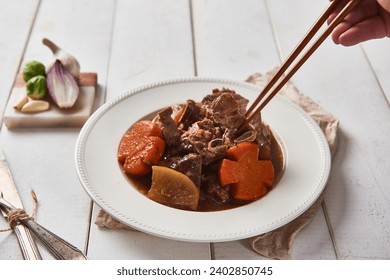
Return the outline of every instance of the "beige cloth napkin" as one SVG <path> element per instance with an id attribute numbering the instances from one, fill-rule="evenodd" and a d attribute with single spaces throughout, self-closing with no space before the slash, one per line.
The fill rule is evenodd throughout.
<path id="1" fill-rule="evenodd" d="M 322 204 L 324 193 L 322 193 L 315 203 L 299 217 L 287 224 L 275 230 L 253 238 L 249 239 L 250 244 L 253 250 L 262 255 L 269 258 L 280 259 L 289 259 L 291 254 L 292 244 L 296 236 L 315 216 Z M 321 128 L 328 142 L 332 157 L 337 150 L 338 138 L 338 131 L 339 121 L 334 116 L 327 112 L 307 96 L 304 95 L 289 81 L 278 94 L 284 95 L 299 106 L 311 116 Z M 274 72 L 271 72 L 264 75 L 257 73 L 254 74 L 247 79 L 248 82 L 263 86 L 272 78 Z"/>
<path id="2" fill-rule="evenodd" d="M 289 259 L 291 254 L 292 246 L 295 237 L 299 232 L 303 228 L 313 219 L 321 206 L 323 199 L 323 194 L 322 194 L 311 207 L 299 217 L 287 224 L 275 230 L 253 238 L 248 239 L 251 247 L 254 251 L 266 257 L 276 259 Z M 333 116 L 325 111 L 317 104 L 308 97 L 304 95 L 289 81 L 279 94 L 284 95 L 297 104 L 304 110 L 317 122 L 324 133 L 328 142 L 333 157 L 337 149 L 337 134 L 339 121 Z M 101 209 L 94 223 L 101 227 L 112 229 L 118 229 L 123 228 L 132 230 L 129 226 L 124 225 L 107 214 Z M 247 82 L 254 83 L 263 87 L 272 76 L 273 72 L 264 74 L 256 73 L 247 78 Z"/>

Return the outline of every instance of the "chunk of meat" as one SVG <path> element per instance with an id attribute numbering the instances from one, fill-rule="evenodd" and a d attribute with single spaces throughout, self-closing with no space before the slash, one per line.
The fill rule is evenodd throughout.
<path id="1" fill-rule="evenodd" d="M 194 182 L 197 187 L 201 186 L 202 163 L 202 157 L 194 153 L 192 153 L 184 156 L 180 156 L 168 157 L 160 161 L 157 165 L 169 167 L 173 169 L 182 173 L 188 177 Z"/>
<path id="2" fill-rule="evenodd" d="M 214 121 L 216 125 L 221 126 L 226 129 L 233 131 L 236 131 L 246 120 L 245 116 L 237 102 L 231 93 L 224 93 L 218 97 L 209 105 L 207 117 L 208 117 Z"/>
<path id="3" fill-rule="evenodd" d="M 177 123 L 181 130 L 185 131 L 186 130 L 194 123 L 204 118 L 204 112 L 202 109 L 203 105 L 195 102 L 196 101 L 191 100 L 187 100 L 186 104 L 184 106 L 180 116 L 178 119 Z"/>
<path id="4" fill-rule="evenodd" d="M 224 203 L 230 201 L 232 197 L 231 194 L 230 186 L 221 186 L 221 184 L 219 184 L 217 176 L 211 176 L 207 178 L 207 184 L 205 184 L 204 191 L 205 189 L 205 194 L 214 198 L 217 202 Z"/>
<path id="5" fill-rule="evenodd" d="M 188 146 L 195 150 L 198 154 L 202 156 L 203 165 L 207 165 L 215 161 L 224 157 L 226 149 L 216 149 L 210 148 L 209 143 L 214 139 L 222 137 L 222 131 L 220 127 L 215 127 L 213 122 L 209 119 L 204 119 L 193 124 L 182 136 L 182 141 Z"/>
<path id="6" fill-rule="evenodd" d="M 173 112 L 172 107 L 166 107 L 158 113 L 158 116 L 157 121 L 160 125 L 162 127 L 162 131 L 163 137 L 165 141 L 168 146 L 176 146 L 180 144 L 180 140 L 181 134 L 175 122 L 172 118 L 171 116 Z"/>

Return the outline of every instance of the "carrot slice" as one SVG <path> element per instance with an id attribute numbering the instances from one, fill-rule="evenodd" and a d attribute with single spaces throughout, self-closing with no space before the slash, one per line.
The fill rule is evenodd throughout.
<path id="1" fill-rule="evenodd" d="M 259 150 L 257 143 L 247 142 L 243 142 L 239 144 L 228 149 L 227 152 L 227 157 L 232 160 L 238 161 L 243 155 L 249 152 L 254 154 L 254 157 L 258 158 Z"/>
<path id="2" fill-rule="evenodd" d="M 165 142 L 162 138 L 162 130 L 158 125 L 150 121 L 142 120 L 133 125 L 133 126 L 122 138 L 118 150 L 118 160 L 123 166 L 125 173 L 132 175 L 145 175 L 151 171 L 151 165 L 156 164 L 161 158 L 164 152 L 165 146 Z"/>
<path id="3" fill-rule="evenodd" d="M 156 164 L 161 158 L 164 152 L 165 148 L 165 143 L 163 139 L 159 137 L 151 136 L 150 136 L 148 140 L 149 140 L 146 144 L 142 152 L 140 152 L 140 157 L 144 160 L 142 161 L 150 165 Z"/>
<path id="4" fill-rule="evenodd" d="M 156 124 L 150 121 L 145 120 L 141 120 L 133 125 L 131 129 L 126 132 L 121 141 L 119 146 L 118 153 L 118 158 L 119 162 L 124 163 L 126 157 L 132 154 L 137 152 L 138 150 L 142 150 L 145 144 L 150 140 L 147 139 L 153 136 L 162 138 L 162 129 Z"/>
<path id="5" fill-rule="evenodd" d="M 139 175 L 139 176 L 148 174 L 150 171 L 150 165 L 143 162 L 142 158 L 135 156 L 130 156 L 128 157 L 127 157 L 123 165 L 123 170 L 124 168 L 125 173 L 133 175 Z"/>
<path id="6" fill-rule="evenodd" d="M 235 173 L 235 169 L 237 166 L 237 162 L 226 159 L 223 159 L 221 163 L 221 165 L 219 169 L 219 180 L 222 186 L 229 185 L 227 184 L 237 183 L 238 181 Z"/>
<path id="7" fill-rule="evenodd" d="M 227 155 L 231 160 L 225 158 L 222 162 L 219 169 L 219 179 L 222 186 L 230 184 L 232 185 L 232 195 L 235 200 L 250 201 L 255 200 L 265 195 L 270 187 L 272 187 L 274 179 L 274 170 L 272 162 L 269 160 L 258 160 L 259 149 L 256 143 L 243 142 L 231 148 L 227 151 Z"/>
<path id="8" fill-rule="evenodd" d="M 274 171 L 272 163 L 270 160 L 259 161 L 255 156 L 254 158 L 252 153 L 248 152 L 241 157 L 237 163 L 236 175 L 238 180 L 238 182 L 233 185 L 232 192 L 233 199 L 246 201 L 255 200 L 263 196 L 267 193 L 267 189 L 272 186 L 274 178 Z"/>

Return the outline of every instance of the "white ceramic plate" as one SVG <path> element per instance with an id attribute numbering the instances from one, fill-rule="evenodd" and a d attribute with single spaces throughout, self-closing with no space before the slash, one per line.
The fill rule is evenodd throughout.
<path id="1" fill-rule="evenodd" d="M 214 212 L 195 212 L 179 210 L 164 206 L 149 199 L 137 191 L 123 175 L 117 161 L 117 148 L 122 137 L 131 125 L 146 115 L 161 108 L 177 103 L 183 103 L 188 99 L 200 101 L 215 88 L 228 87 L 252 101 L 258 94 L 261 89 L 250 84 L 214 79 L 191 78 L 156 83 L 133 90 L 102 106 L 90 117 L 80 132 L 76 148 L 76 165 L 79 178 L 84 188 L 91 198 L 105 211 L 126 225 L 157 236 L 178 240 L 206 242 L 228 241 L 246 238 L 265 233 L 284 225 L 300 215 L 314 203 L 324 188 L 330 171 L 330 154 L 328 145 L 322 132 L 315 122 L 303 111 L 291 102 L 280 96 L 275 97 L 263 111 L 263 118 L 280 138 L 284 147 L 286 164 L 283 177 L 273 190 L 263 198 L 247 205 L 229 210 Z"/>

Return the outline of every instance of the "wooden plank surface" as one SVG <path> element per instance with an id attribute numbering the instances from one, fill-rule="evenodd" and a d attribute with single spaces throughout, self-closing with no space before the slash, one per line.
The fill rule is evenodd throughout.
<path id="1" fill-rule="evenodd" d="M 288 28 L 274 28 L 273 23 L 273 18 L 279 16 L 271 11 L 269 15 L 268 4 L 271 8 L 280 9 L 264 1 L 238 1 L 194 1 L 194 36 L 196 40 L 196 52 L 198 75 L 244 80 L 250 75 L 256 72 L 265 73 L 274 69 L 281 63 L 278 44 L 279 40 L 290 32 Z M 331 259 L 336 257 L 323 214 L 319 213 L 311 224 L 297 238 L 294 244 L 293 259 Z M 261 259 L 262 257 L 252 251 L 247 239 L 235 242 L 219 243 L 214 244 L 215 259 Z M 312 9 L 303 7 L 301 13 L 309 14 Z M 321 250 L 314 249 L 317 244 L 321 244 Z M 289 25 L 286 19 L 285 25 Z"/>
<path id="2" fill-rule="evenodd" d="M 0 1 L 0 19 L 10 24 L 0 26 L 0 59 L 2 70 L 0 85 L 5 93 L 0 95 L 0 110 L 4 109 L 17 72 L 29 60 L 49 61 L 52 53 L 40 43 L 43 37 L 48 37 L 79 59 L 82 72 L 98 72 L 98 97 L 95 107 L 141 85 L 162 80 L 195 76 L 215 77 L 242 81 L 255 72 L 263 73 L 274 69 L 287 56 L 327 4 L 327 1 L 296 0 L 293 5 L 289 0 L 187 0 L 183 1 L 121 0 L 82 0 Z M 340 119 L 340 137 L 339 148 L 334 159 L 324 204 L 311 223 L 298 234 L 293 244 L 292 259 L 390 259 L 390 216 L 389 161 L 390 117 L 389 102 L 390 98 L 388 40 L 378 40 L 347 48 L 335 45 L 329 38 L 293 78 L 293 82 L 300 90 Z M 6 156 L 27 211 L 31 212 L 33 205 L 29 191 L 34 188 L 39 200 L 38 221 L 82 249 L 88 249 L 88 257 L 95 259 L 265 259 L 252 251 L 247 240 L 218 243 L 196 243 L 167 240 L 136 231 L 100 229 L 93 223 L 99 209 L 84 192 L 77 178 L 74 163 L 74 151 L 79 129 L 72 128 L 8 130 L 3 124 L 0 133 L 0 146 Z M 22 259 L 16 239 L 12 233 L 0 233 L 0 259 Z M 44 258 L 52 258 L 46 250 L 42 250 Z M 0 218 L 0 228 L 7 224 Z"/>
<path id="3" fill-rule="evenodd" d="M 194 68 L 192 51 L 190 10 L 188 1 L 177 1 L 173 0 L 165 1 L 138 0 L 136 1 L 118 1 L 116 11 L 115 26 L 117 26 L 114 33 L 110 61 L 110 68 L 107 86 L 107 100 L 113 99 L 129 90 L 142 85 L 160 80 L 194 75 Z M 208 259 L 210 255 L 208 243 L 194 243 L 173 241 L 159 238 L 136 231 L 120 230 L 102 230 L 92 223 L 89 245 L 89 257 L 95 259 Z M 95 205 L 92 218 L 95 219 L 99 208 Z"/>
<path id="4" fill-rule="evenodd" d="M 377 75 L 370 66 L 360 46 L 348 48 L 335 45 L 328 39 L 302 68 L 293 79 L 298 88 L 340 119 L 340 144 L 339 149 L 334 159 L 331 175 L 328 184 L 329 188 L 325 199 L 331 227 L 335 238 L 335 246 L 339 259 L 364 259 L 389 258 L 390 246 L 389 234 L 390 223 L 388 217 L 390 209 L 389 199 L 390 191 L 388 187 L 389 177 L 389 163 L 386 159 L 390 153 L 388 142 L 390 130 L 390 119 L 389 108 L 378 82 Z M 293 47 L 296 41 L 313 22 L 312 15 L 317 15 L 323 9 L 317 1 L 311 1 L 299 0 L 287 6 L 283 0 L 269 1 L 270 10 L 274 15 L 274 25 L 277 30 L 287 30 L 287 22 L 291 27 L 280 40 L 281 49 L 284 54 L 288 53 Z M 383 56 L 386 52 L 387 41 L 378 49 Z M 305 6 L 310 11 L 310 15 L 300 14 Z M 367 234 L 374 229 L 375 234 Z"/>
<path id="5" fill-rule="evenodd" d="M 31 1 L 16 0 L 11 2 L 5 0 L 1 0 L 0 3 L 0 22 L 2 23 L 0 26 L 0 63 L 1 67 L 0 84 L 1 93 L 0 96 L 0 115 L 2 115 L 15 79 L 18 69 L 22 59 L 24 50 L 30 35 L 30 30 L 34 22 L 36 12 L 39 5 L 39 0 Z M 1 126 L 2 121 L 1 119 L 0 124 Z"/>
<path id="6" fill-rule="evenodd" d="M 0 113 L 2 116 L 6 105 L 21 61 L 23 56 L 24 49 L 29 37 L 31 27 L 32 27 L 39 1 L 30 1 L 26 4 L 24 0 L 18 1 L 13 1 L 10 5 L 9 1 L 1 0 L 0 5 L 2 8 L 0 11 L 0 20 L 3 24 L 0 25 L 0 63 L 1 67 L 0 84 L 1 91 L 0 98 Z M 0 259 L 17 259 L 22 258 L 22 253 L 17 247 L 17 240 L 11 232 L 0 234 L 0 246 L 1 248 Z M 4 220 L 0 218 L 0 227 L 3 229 L 8 227 Z M 2 124 L 2 118 L 0 124 Z"/>
<path id="7" fill-rule="evenodd" d="M 198 1 L 192 1 L 193 11 L 193 20 L 197 71 L 198 76 L 215 77 L 243 81 L 250 75 L 256 72 L 265 72 L 271 70 L 279 63 L 279 59 L 267 9 L 264 1 L 249 0 L 245 1 L 234 0 L 228 1 L 219 0 L 209 1 L 202 0 Z"/>
<path id="8" fill-rule="evenodd" d="M 382 89 L 383 93 L 386 97 L 388 103 L 390 103 L 390 80 L 388 77 L 388 71 L 390 63 L 390 56 L 386 55 L 390 47 L 390 40 L 374 40 L 363 43 L 362 46 L 373 71 L 374 71 L 379 84 Z"/>
<path id="9" fill-rule="evenodd" d="M 192 50 L 190 10 L 189 1 L 175 1 L 169 0 L 163 1 L 141 0 L 129 1 L 118 0 L 114 24 L 115 28 L 113 34 L 109 68 L 109 75 L 107 83 L 107 100 L 111 100 L 131 89 L 160 80 L 186 77 L 194 75 L 194 66 Z"/>
<path id="10" fill-rule="evenodd" d="M 81 187 L 74 166 L 74 151 L 79 129 L 24 129 L 11 131 L 3 126 L 1 131 L 0 142 L 27 210 L 32 211 L 32 202 L 29 190 L 34 189 L 40 202 L 38 212 L 37 221 L 81 249 L 85 250 L 89 227 L 91 201 Z M 105 84 L 107 69 L 114 7 L 112 0 L 100 1 L 98 6 L 94 0 L 75 1 L 58 0 L 54 1 L 42 1 L 40 5 L 36 20 L 23 58 L 22 65 L 33 59 L 47 64 L 51 58 L 51 52 L 41 42 L 42 38 L 46 37 L 51 39 L 78 59 L 82 70 L 98 72 L 98 80 Z M 21 255 L 15 249 L 17 245 L 16 239 L 10 234 L 4 238 L 0 254 L 2 258 L 20 259 Z M 52 258 L 46 250 L 42 250 L 44 258 Z"/>

